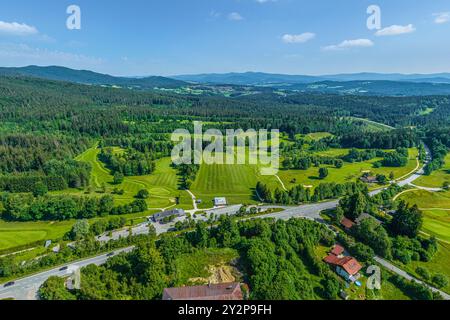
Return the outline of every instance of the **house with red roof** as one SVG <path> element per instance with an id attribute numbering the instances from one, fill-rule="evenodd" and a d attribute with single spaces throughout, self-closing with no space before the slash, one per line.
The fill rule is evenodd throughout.
<path id="1" fill-rule="evenodd" d="M 349 219 L 345 217 L 341 220 L 341 223 L 342 227 L 343 225 L 346 230 L 350 230 L 355 224 L 354 222 Z"/>
<path id="2" fill-rule="evenodd" d="M 361 264 L 354 258 L 350 256 L 343 256 L 345 250 L 341 245 L 336 245 L 330 253 L 323 261 L 335 267 L 336 267 L 336 272 L 342 277 L 346 280 L 354 282 L 360 277 L 359 273 L 362 268 Z"/>
<path id="3" fill-rule="evenodd" d="M 340 246 L 342 245 L 337 244 L 337 246 L 336 244 L 331 252 L 332 255 L 339 256 L 343 255 L 345 251 L 344 247 Z"/>

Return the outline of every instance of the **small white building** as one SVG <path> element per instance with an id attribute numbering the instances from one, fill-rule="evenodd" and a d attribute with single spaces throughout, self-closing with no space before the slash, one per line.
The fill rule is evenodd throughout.
<path id="1" fill-rule="evenodd" d="M 214 206 L 218 207 L 223 206 L 227 206 L 227 202 L 226 198 L 222 197 L 217 197 L 215 198 L 214 199 Z"/>

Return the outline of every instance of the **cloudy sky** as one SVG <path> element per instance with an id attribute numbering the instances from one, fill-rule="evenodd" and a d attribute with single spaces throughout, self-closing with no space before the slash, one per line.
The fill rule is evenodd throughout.
<path id="1" fill-rule="evenodd" d="M 70 0 L 6 0 L 0 2 L 0 66 L 58 65 L 119 75 L 137 76 L 150 75 L 168 75 L 194 73 L 257 71 L 295 74 L 322 74 L 364 72 L 387 72 L 420 73 L 450 72 L 450 2 L 446 0 L 425 1 L 421 0 L 348 0 L 344 1 L 326 0 L 129 0 Z M 81 30 L 69 30 L 66 25 L 67 7 L 76 4 L 81 10 Z M 381 28 L 370 30 L 367 26 L 367 10 L 370 5 L 377 5 L 381 10 Z"/>

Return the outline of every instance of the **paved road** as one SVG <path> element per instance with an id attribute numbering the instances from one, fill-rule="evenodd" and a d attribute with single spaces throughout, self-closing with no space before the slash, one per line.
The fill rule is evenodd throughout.
<path id="1" fill-rule="evenodd" d="M 17 300 L 37 300 L 37 292 L 40 286 L 51 276 L 58 276 L 62 277 L 70 274 L 75 270 L 92 264 L 99 265 L 104 264 L 110 256 L 107 253 L 99 256 L 83 260 L 65 265 L 70 268 L 61 272 L 60 267 L 50 270 L 15 281 L 13 286 L 5 288 L 3 284 L 0 287 L 0 300 L 3 299 L 13 298 Z M 129 252 L 133 250 L 133 246 L 125 249 L 116 250 L 114 255 L 124 252 Z"/>
<path id="2" fill-rule="evenodd" d="M 430 286 L 422 281 L 415 278 L 410 275 L 406 272 L 400 269 L 386 260 L 380 257 L 375 257 L 375 261 L 387 269 L 406 279 L 410 281 L 413 280 L 416 282 L 426 286 L 434 292 L 436 292 L 440 293 L 445 300 L 450 300 L 450 295 L 442 291 Z"/>
<path id="3" fill-rule="evenodd" d="M 296 207 L 272 206 L 265 206 L 261 208 L 266 209 L 279 208 L 284 209 L 284 211 L 270 214 L 268 214 L 261 217 L 265 218 L 274 218 L 284 220 L 288 220 L 291 218 L 304 218 L 312 220 L 321 220 L 320 212 L 331 209 L 336 208 L 339 202 L 338 200 L 333 200 L 335 201 L 331 201 L 320 203 L 303 205 Z"/>

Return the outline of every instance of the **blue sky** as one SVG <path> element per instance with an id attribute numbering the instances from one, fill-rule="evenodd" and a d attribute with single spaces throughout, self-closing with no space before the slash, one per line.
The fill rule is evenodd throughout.
<path id="1" fill-rule="evenodd" d="M 194 73 L 258 71 L 294 74 L 325 74 L 363 72 L 387 72 L 420 73 L 450 72 L 450 2 L 446 0 L 347 0 L 343 1 L 327 0 L 130 0 L 70 0 L 5 0 L 0 3 L 0 66 L 49 65 L 62 65 L 79 69 L 87 69 L 117 75 L 139 76 L 148 75 L 168 75 Z M 67 7 L 74 4 L 81 8 L 81 30 L 66 29 Z M 381 30 L 369 30 L 366 25 L 368 5 L 377 4 L 381 10 Z"/>

